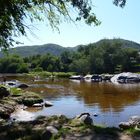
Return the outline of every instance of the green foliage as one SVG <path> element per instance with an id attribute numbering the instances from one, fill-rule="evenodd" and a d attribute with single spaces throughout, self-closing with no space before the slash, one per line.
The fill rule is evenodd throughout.
<path id="1" fill-rule="evenodd" d="M 20 88 L 18 88 L 12 87 L 14 88 L 10 88 L 10 92 L 12 95 L 13 96 L 20 96 L 22 91 Z"/>
<path id="2" fill-rule="evenodd" d="M 62 52 L 61 56 L 57 56 L 50 54 L 40 55 L 36 55 L 23 58 L 16 55 L 10 55 L 6 57 L 0 59 L 0 72 L 3 73 L 26 73 L 29 71 L 35 74 L 36 74 L 36 72 L 43 77 L 55 76 L 58 77 L 68 77 L 72 74 L 67 73 L 70 72 L 74 72 L 78 74 L 82 74 L 84 75 L 88 73 L 94 73 L 98 74 L 105 73 L 119 73 L 124 71 L 139 72 L 140 70 L 140 58 L 139 49 L 135 49 L 140 47 L 140 45 L 133 42 L 120 39 L 116 39 L 110 40 L 105 39 L 93 44 L 91 44 L 84 46 L 78 46 L 78 47 L 77 51 L 69 51 L 69 50 Z M 59 73 L 62 72 L 64 73 Z"/>
<path id="3" fill-rule="evenodd" d="M 68 78 L 76 73 L 72 72 L 54 72 L 53 75 L 59 78 Z"/>
<path id="4" fill-rule="evenodd" d="M 114 4 L 117 6 L 124 7 L 126 3 L 126 0 L 114 0 Z"/>
<path id="5" fill-rule="evenodd" d="M 11 55 L 0 59 L 0 73 L 27 73 L 28 72 L 28 68 L 27 64 L 25 64 L 22 58 L 16 55 Z"/>
<path id="6" fill-rule="evenodd" d="M 51 72 L 55 71 L 57 71 L 55 72 L 60 71 L 60 63 L 61 63 L 59 58 L 49 54 L 47 54 L 43 56 L 42 55 L 41 60 L 39 66 L 43 68 L 43 70 Z"/>
<path id="7" fill-rule="evenodd" d="M 133 135 L 140 135 L 140 128 L 139 130 L 134 128 L 131 128 L 124 130 L 125 133 Z"/>
<path id="8" fill-rule="evenodd" d="M 34 56 L 39 57 L 39 55 L 45 55 L 46 53 L 50 53 L 50 54 L 58 56 L 63 52 L 67 50 L 71 50 L 74 48 L 66 48 L 56 44 L 46 44 L 42 45 L 38 45 L 28 46 L 23 46 L 22 48 L 22 46 L 14 48 L 10 48 L 8 51 L 9 54 L 15 54 L 19 55 L 23 57 L 27 57 L 32 56 L 30 57 Z M 3 57 L 4 55 L 4 53 L 2 52 L 0 52 L 0 57 Z"/>
<path id="9" fill-rule="evenodd" d="M 84 20 L 86 24 L 91 25 L 93 22 L 96 26 L 101 23 L 96 17 L 95 12 L 94 14 L 93 9 L 92 2 L 89 0 L 84 0 L 86 1 L 80 0 L 68 0 L 64 1 L 60 0 L 1 0 L 0 13 L 0 47 L 5 50 L 11 46 L 13 46 L 13 43 L 19 44 L 20 42 L 15 41 L 15 37 L 17 37 L 22 36 L 20 35 L 26 36 L 27 29 L 31 32 L 30 28 L 25 21 L 26 18 L 31 23 L 36 20 L 41 21 L 42 19 L 42 21 L 46 19 L 46 22 L 54 29 L 58 29 L 58 25 L 64 20 L 65 21 L 78 21 L 83 19 Z M 115 0 L 113 1 L 116 6 L 124 7 L 126 0 Z M 71 15 L 72 12 L 73 14 L 73 10 L 76 14 L 76 16 Z"/>
<path id="10" fill-rule="evenodd" d="M 58 26 L 62 20 L 64 20 L 71 21 L 84 19 L 85 22 L 90 25 L 93 23 L 98 26 L 100 23 L 97 19 L 95 14 L 92 12 L 91 1 L 87 0 L 86 1 L 76 0 L 61 1 L 61 0 L 10 0 L 1 0 L 0 13 L 0 47 L 4 49 L 6 49 L 14 43 L 18 44 L 20 42 L 16 42 L 15 37 L 22 35 L 26 36 L 26 29 L 30 30 L 29 26 L 25 23 L 25 19 L 26 19 L 31 22 L 33 22 L 36 20 L 40 21 L 46 19 L 48 24 L 54 29 L 54 28 L 58 29 Z M 74 10 L 77 15 L 74 18 L 70 13 L 70 9 Z"/>

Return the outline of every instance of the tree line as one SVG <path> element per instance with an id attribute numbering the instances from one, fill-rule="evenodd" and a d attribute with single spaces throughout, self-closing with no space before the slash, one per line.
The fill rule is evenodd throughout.
<path id="1" fill-rule="evenodd" d="M 0 59 L 0 73 L 26 73 L 32 71 L 38 71 L 59 72 L 75 72 L 79 74 L 96 73 L 96 74 L 107 73 L 118 73 L 126 71 L 136 72 L 140 72 L 140 57 L 139 50 L 137 49 L 126 47 L 122 47 L 122 44 L 118 41 L 111 43 L 107 41 L 103 41 L 102 43 L 98 44 L 91 44 L 84 46 L 79 46 L 77 51 L 73 52 L 71 51 L 67 51 L 63 52 L 60 56 L 55 56 L 51 54 L 40 55 L 36 55 L 27 57 L 22 57 L 15 55 L 11 55 L 4 57 Z"/>

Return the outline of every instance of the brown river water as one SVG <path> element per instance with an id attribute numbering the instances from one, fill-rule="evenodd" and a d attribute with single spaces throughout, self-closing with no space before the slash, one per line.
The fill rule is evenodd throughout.
<path id="1" fill-rule="evenodd" d="M 89 112 L 91 115 L 95 124 L 98 124 L 108 126 L 118 126 L 118 123 L 122 121 L 126 121 L 128 120 L 130 116 L 136 115 L 140 115 L 140 84 L 115 84 L 108 82 L 102 82 L 98 83 L 79 81 L 73 81 L 66 79 L 60 79 L 50 80 L 44 79 L 37 81 L 33 81 L 29 78 L 23 77 L 12 77 L 11 80 L 15 79 L 19 80 L 28 84 L 29 86 L 30 87 L 25 90 L 32 91 L 33 91 L 41 95 L 44 99 L 53 103 L 53 107 L 33 108 L 29 108 L 25 110 L 18 109 L 17 111 L 13 113 L 11 117 L 15 117 L 18 120 L 28 120 L 33 119 L 39 115 L 43 115 L 47 116 L 54 115 L 63 114 L 71 118 L 72 118 L 81 113 L 85 112 Z M 95 118 L 94 114 L 98 114 Z"/>

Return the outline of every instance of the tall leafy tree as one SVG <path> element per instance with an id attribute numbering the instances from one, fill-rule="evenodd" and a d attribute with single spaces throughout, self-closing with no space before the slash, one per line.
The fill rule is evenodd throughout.
<path id="1" fill-rule="evenodd" d="M 79 20 L 84 19 L 87 24 L 89 24 L 93 23 L 98 26 L 99 22 L 94 13 L 91 12 L 91 2 L 88 0 L 1 0 L 0 3 L 0 45 L 2 48 L 6 48 L 13 44 L 13 42 L 17 43 L 19 43 L 14 40 L 13 36 L 26 35 L 25 27 L 29 29 L 29 26 L 26 25 L 25 20 L 26 19 L 27 19 L 32 22 L 35 20 L 43 20 L 45 17 L 53 29 L 58 27 L 57 26 L 61 21 L 63 18 L 67 20 L 73 20 L 71 15 L 70 17 L 70 9 L 72 8 L 76 10 L 77 12 L 76 20 Z"/>
<path id="2" fill-rule="evenodd" d="M 46 18 L 52 28 L 57 28 L 60 23 L 62 19 L 74 21 L 84 19 L 86 23 L 90 25 L 93 23 L 98 26 L 100 23 L 97 19 L 95 14 L 93 11 L 93 7 L 91 1 L 92 0 L 1 0 L 0 3 L 0 47 L 5 49 L 8 48 L 14 44 L 12 43 L 18 43 L 20 42 L 16 42 L 15 37 L 22 35 L 26 36 L 26 28 L 30 30 L 30 27 L 26 25 L 25 19 L 27 19 L 32 22 L 35 20 L 42 20 Z M 115 5 L 123 7 L 125 4 L 126 0 L 113 0 Z M 71 16 L 70 14 L 73 9 L 75 10 L 76 16 L 73 18 L 72 14 Z"/>

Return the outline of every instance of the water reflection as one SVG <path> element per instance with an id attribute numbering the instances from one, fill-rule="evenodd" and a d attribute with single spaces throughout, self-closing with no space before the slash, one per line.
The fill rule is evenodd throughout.
<path id="1" fill-rule="evenodd" d="M 91 106 L 95 104 L 99 104 L 98 105 L 103 112 L 104 112 L 108 111 L 113 110 L 113 112 L 118 112 L 122 111 L 125 106 L 132 105 L 136 103 L 140 100 L 140 85 L 114 85 L 111 83 L 80 83 L 79 85 L 75 86 L 74 87 L 75 91 L 77 91 L 77 98 L 81 98 L 83 99 L 85 104 L 89 106 Z"/>
<path id="2" fill-rule="evenodd" d="M 49 108 L 43 108 L 38 110 L 34 110 L 33 107 L 25 111 L 29 114 L 30 118 L 37 117 L 35 116 L 42 115 L 64 114 L 69 117 L 73 117 L 78 114 L 82 112 L 88 112 L 92 114 L 96 113 L 100 115 L 99 116 L 95 118 L 93 115 L 92 118 L 93 118 L 95 123 L 104 124 L 110 126 L 117 126 L 117 124 L 121 121 L 126 121 L 130 116 L 135 115 L 140 115 L 140 84 L 124 84 L 116 85 L 109 82 L 103 83 L 104 82 L 98 83 L 86 82 L 82 81 L 80 82 L 68 80 L 56 79 L 52 81 L 52 80 L 41 79 L 40 81 L 33 81 L 27 78 L 28 79 L 21 78 L 15 79 L 20 80 L 29 84 L 30 86 L 27 90 L 36 92 L 40 94 L 44 99 L 49 100 L 55 105 Z M 26 114 L 25 117 L 26 119 Z"/>

